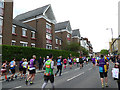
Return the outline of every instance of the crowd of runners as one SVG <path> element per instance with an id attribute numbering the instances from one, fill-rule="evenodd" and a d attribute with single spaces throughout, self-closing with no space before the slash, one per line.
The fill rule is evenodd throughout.
<path id="1" fill-rule="evenodd" d="M 36 69 L 43 70 L 44 70 L 44 82 L 42 86 L 44 89 L 48 82 L 49 79 L 51 83 L 53 88 L 54 88 L 54 78 L 59 72 L 59 76 L 63 75 L 62 74 L 62 70 L 67 68 L 67 65 L 70 70 L 72 69 L 73 65 L 82 69 L 85 62 L 87 65 L 89 61 L 93 63 L 93 68 L 98 65 L 99 69 L 101 84 L 102 88 L 104 88 L 104 85 L 103 80 L 105 76 L 105 86 L 108 87 L 108 80 L 107 76 L 109 67 L 109 63 L 107 63 L 111 60 L 114 63 L 116 68 L 119 68 L 120 58 L 120 56 L 115 57 L 115 56 L 110 57 L 101 55 L 102 56 L 92 57 L 87 56 L 81 57 L 83 56 L 77 57 L 72 57 L 71 53 L 68 58 L 65 58 L 61 56 L 57 57 L 57 59 L 55 60 L 53 60 L 53 55 L 51 54 L 44 58 L 43 58 L 40 56 L 39 60 L 36 60 L 36 56 L 34 55 L 33 54 L 32 59 L 28 60 L 26 58 L 22 58 L 22 59 L 23 60 L 19 61 L 19 65 L 16 65 L 16 61 L 14 57 L 10 63 L 9 63 L 6 61 L 3 62 L 1 70 L 1 76 L 3 76 L 4 77 L 6 81 L 14 81 L 14 79 L 18 78 L 19 75 L 20 80 L 25 79 L 25 84 L 28 85 L 28 82 L 31 86 L 34 82 L 35 74 L 36 73 Z M 7 77 L 7 68 L 5 68 L 9 66 L 9 73 L 12 75 L 9 77 Z M 16 72 L 16 66 L 19 66 L 19 73 L 15 74 Z M 57 70 L 54 75 L 53 70 L 56 65 L 57 66 Z M 120 86 L 120 80 L 118 80 L 118 86 Z"/>

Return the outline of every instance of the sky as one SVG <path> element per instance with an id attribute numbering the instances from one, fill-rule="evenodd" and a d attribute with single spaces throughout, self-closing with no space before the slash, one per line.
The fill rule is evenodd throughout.
<path id="1" fill-rule="evenodd" d="M 101 49 L 109 49 L 109 41 L 111 41 L 112 36 L 110 27 L 111 28 L 113 29 L 113 37 L 116 38 L 118 37 L 118 3 L 120 0 L 14 0 L 14 6 L 13 17 L 14 17 L 22 13 L 38 8 L 44 6 L 48 4 L 51 4 L 53 12 L 55 16 L 57 22 L 63 22 L 69 20 L 73 31 L 75 29 L 80 29 L 80 33 L 82 37 L 86 37 L 91 43 L 93 47 L 93 51 L 96 52 L 100 52 Z M 109 28 L 107 31 L 106 28 Z"/>

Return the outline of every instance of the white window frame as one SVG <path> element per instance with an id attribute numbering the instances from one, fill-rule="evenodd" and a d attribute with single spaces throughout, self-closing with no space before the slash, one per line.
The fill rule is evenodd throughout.
<path id="1" fill-rule="evenodd" d="M 46 39 L 52 40 L 52 35 L 47 33 L 46 34 Z"/>
<path id="2" fill-rule="evenodd" d="M 35 43 L 31 43 L 31 48 L 32 46 L 35 47 Z"/>
<path id="3" fill-rule="evenodd" d="M 46 28 L 50 30 L 52 29 L 51 26 L 51 24 L 47 23 L 46 24 Z"/>
<path id="4" fill-rule="evenodd" d="M 52 46 L 51 44 L 46 44 L 46 49 L 52 49 Z M 47 48 L 47 46 L 51 47 L 51 48 Z"/>
<path id="5" fill-rule="evenodd" d="M 20 41 L 20 44 L 24 44 L 21 46 L 27 47 L 28 46 L 28 42 Z M 26 45 L 26 46 L 23 45 L 27 44 Z"/>
<path id="6" fill-rule="evenodd" d="M 12 40 L 11 44 L 13 47 L 12 43 L 16 43 L 16 41 L 14 40 Z"/>
<path id="7" fill-rule="evenodd" d="M 58 44 L 58 39 L 56 39 L 56 44 Z"/>
<path id="8" fill-rule="evenodd" d="M 31 31 L 31 37 L 34 38 L 35 38 L 35 31 Z"/>
<path id="9" fill-rule="evenodd" d="M 14 25 L 12 25 L 12 34 L 15 34 L 16 32 L 16 26 Z"/>
<path id="10" fill-rule="evenodd" d="M 70 34 L 67 34 L 67 38 L 70 38 Z"/>
<path id="11" fill-rule="evenodd" d="M 22 27 L 22 36 L 27 36 L 27 29 L 23 28 Z M 23 32 L 23 31 L 25 31 L 25 35 Z"/>
<path id="12" fill-rule="evenodd" d="M 62 41 L 60 39 L 59 41 L 60 45 L 62 45 Z"/>
<path id="13" fill-rule="evenodd" d="M 1 4 L 0 8 L 4 8 L 4 1 L 3 0 L 1 1 L 0 2 L 1 3 L 0 6 Z"/>

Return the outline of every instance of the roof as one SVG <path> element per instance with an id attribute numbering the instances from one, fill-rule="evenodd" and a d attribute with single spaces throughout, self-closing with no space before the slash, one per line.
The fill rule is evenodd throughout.
<path id="1" fill-rule="evenodd" d="M 42 15 L 45 11 L 50 5 L 51 4 L 45 6 L 32 10 L 27 12 L 19 15 L 15 17 L 15 20 L 23 21 L 27 19 L 32 18 L 39 15 Z"/>
<path id="2" fill-rule="evenodd" d="M 33 31 L 36 31 L 36 29 L 26 24 L 22 23 L 19 21 L 13 19 L 13 25 L 19 26 Z"/>
<path id="3" fill-rule="evenodd" d="M 79 29 L 74 29 L 76 30 L 72 30 L 72 37 L 76 36 L 80 37 L 80 33 Z"/>
<path id="4" fill-rule="evenodd" d="M 55 39 L 63 40 L 60 38 L 61 37 L 56 36 L 55 35 Z"/>
<path id="5" fill-rule="evenodd" d="M 64 21 L 66 22 L 62 22 L 55 24 L 55 31 L 57 31 L 62 30 L 67 28 L 69 21 Z"/>

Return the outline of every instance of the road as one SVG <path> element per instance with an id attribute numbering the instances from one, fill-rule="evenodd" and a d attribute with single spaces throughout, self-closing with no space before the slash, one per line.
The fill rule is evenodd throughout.
<path id="1" fill-rule="evenodd" d="M 101 84 L 98 70 L 98 66 L 93 67 L 91 62 L 87 63 L 89 64 L 84 64 L 84 67 L 82 69 L 78 68 L 75 64 L 71 70 L 67 65 L 67 69 L 63 70 L 62 76 L 56 76 L 55 79 L 55 88 L 87 88 L 85 89 L 92 88 L 101 88 Z M 37 73 L 35 79 L 34 83 L 35 84 L 26 86 L 25 84 L 25 80 L 21 80 L 17 79 L 14 81 L 6 82 L 2 82 L 2 87 L 5 88 L 12 90 L 16 89 L 17 88 L 41 88 L 44 81 L 43 78 L 43 73 Z M 108 82 L 109 88 L 113 88 L 114 90 L 118 88 L 117 86 L 117 82 L 111 77 L 111 70 L 113 66 L 113 65 L 110 61 L 110 65 L 108 75 Z M 51 88 L 51 84 L 49 83 L 46 88 Z M 56 70 L 55 68 L 54 73 Z"/>

